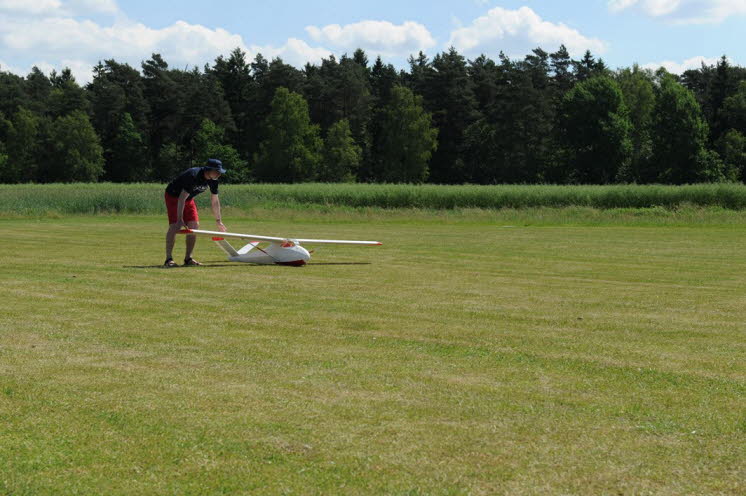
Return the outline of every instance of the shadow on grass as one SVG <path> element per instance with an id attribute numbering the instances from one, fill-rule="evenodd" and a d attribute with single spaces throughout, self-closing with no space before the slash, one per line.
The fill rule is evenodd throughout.
<path id="1" fill-rule="evenodd" d="M 192 266 L 184 266 L 178 265 L 174 267 L 166 267 L 162 265 L 128 265 L 122 266 L 122 268 L 143 269 L 155 269 L 164 270 L 187 269 L 215 268 L 234 267 L 282 267 L 284 266 L 273 264 L 255 264 L 238 262 L 236 263 L 218 263 L 205 262 L 200 266 L 196 267 Z M 308 266 L 318 266 L 341 265 L 371 265 L 371 262 L 312 262 L 305 265 Z"/>
<path id="2" fill-rule="evenodd" d="M 371 265 L 371 262 L 311 262 L 307 264 L 307 266 L 311 266 L 332 265 Z"/>
<path id="3" fill-rule="evenodd" d="M 165 270 L 188 269 L 213 268 L 230 267 L 234 267 L 249 266 L 258 267 L 258 265 L 242 264 L 217 264 L 203 263 L 200 267 L 188 266 L 183 266 L 179 265 L 172 267 L 166 267 L 162 265 L 128 265 L 122 266 L 122 268 L 143 269 L 160 269 Z"/>

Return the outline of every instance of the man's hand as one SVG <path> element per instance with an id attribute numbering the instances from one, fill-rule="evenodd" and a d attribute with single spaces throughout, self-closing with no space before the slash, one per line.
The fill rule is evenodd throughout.
<path id="1" fill-rule="evenodd" d="M 219 230 L 219 231 L 223 232 L 226 232 L 227 230 L 226 226 L 219 220 L 217 220 L 216 223 Z"/>
<path id="2" fill-rule="evenodd" d="M 176 223 L 179 230 L 186 229 L 188 229 L 188 227 L 186 223 L 181 219 L 178 219 Z"/>

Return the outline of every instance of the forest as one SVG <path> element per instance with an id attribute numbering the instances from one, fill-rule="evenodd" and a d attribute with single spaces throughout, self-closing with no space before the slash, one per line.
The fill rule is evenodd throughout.
<path id="1" fill-rule="evenodd" d="M 277 58 L 270 61 L 258 54 L 252 61 L 239 47 L 200 68 L 173 68 L 157 53 L 137 67 L 111 59 L 96 64 L 90 84 L 79 85 L 69 69 L 47 74 L 35 67 L 26 77 L 0 71 L 0 183 L 165 182 L 186 168 L 201 165 L 210 157 L 221 159 L 228 171 L 224 179 L 234 183 L 353 182 L 459 184 L 681 184 L 711 182 L 743 182 L 746 178 L 746 68 L 731 64 L 725 55 L 717 62 L 678 75 L 634 66 L 613 70 L 589 52 L 576 61 L 563 46 L 551 54 L 538 47 L 520 61 L 500 53 L 494 60 L 485 55 L 469 60 L 452 48 L 430 58 L 423 53 L 411 57 L 405 70 L 377 58 L 372 62 L 363 50 L 296 68 Z"/>

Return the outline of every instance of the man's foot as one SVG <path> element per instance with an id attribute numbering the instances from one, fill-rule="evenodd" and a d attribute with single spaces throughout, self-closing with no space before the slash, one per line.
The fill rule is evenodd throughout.
<path id="1" fill-rule="evenodd" d="M 198 266 L 202 265 L 201 263 L 197 261 L 190 257 L 184 260 L 184 266 Z"/>
<path id="2" fill-rule="evenodd" d="M 164 267 L 168 268 L 177 267 L 177 265 L 172 258 L 167 258 L 164 264 Z"/>

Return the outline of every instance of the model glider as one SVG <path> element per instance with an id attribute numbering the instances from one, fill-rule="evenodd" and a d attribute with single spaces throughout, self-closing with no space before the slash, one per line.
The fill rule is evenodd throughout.
<path id="1" fill-rule="evenodd" d="M 383 244 L 377 241 L 328 240 L 318 239 L 302 239 L 275 237 L 191 229 L 183 229 L 178 233 L 193 235 L 210 236 L 216 244 L 228 257 L 229 261 L 259 264 L 274 264 L 296 266 L 305 265 L 310 259 L 310 253 L 300 244 L 337 244 L 375 246 Z M 235 238 L 250 241 L 238 251 L 225 238 Z M 258 245 L 264 242 L 269 244 L 263 248 Z"/>

